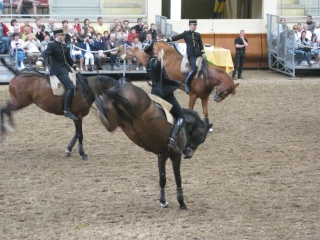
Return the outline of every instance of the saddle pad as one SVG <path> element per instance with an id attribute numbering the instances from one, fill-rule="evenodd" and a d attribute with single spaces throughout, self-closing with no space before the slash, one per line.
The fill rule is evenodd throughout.
<path id="1" fill-rule="evenodd" d="M 187 74 L 191 69 L 190 64 L 188 58 L 187 54 L 183 55 L 183 57 L 181 61 L 180 67 L 181 71 L 183 74 Z M 196 64 L 198 67 L 197 73 L 195 74 L 194 78 L 198 78 L 199 72 L 200 72 L 203 59 L 202 57 L 198 57 L 196 61 Z"/>
<path id="2" fill-rule="evenodd" d="M 170 112 L 172 108 L 172 105 L 168 102 L 157 96 L 152 94 L 148 94 L 151 99 L 152 100 L 157 104 L 161 106 L 165 113 L 167 121 L 172 125 L 174 124 L 174 119 L 171 113 Z"/>
<path id="3" fill-rule="evenodd" d="M 53 75 L 54 76 L 50 76 L 50 83 L 53 94 L 53 95 L 57 96 L 61 96 L 65 95 L 66 90 L 64 86 L 60 81 L 57 76 Z M 76 73 L 72 72 L 69 72 L 69 77 L 72 81 L 74 85 L 75 87 L 76 85 Z"/>

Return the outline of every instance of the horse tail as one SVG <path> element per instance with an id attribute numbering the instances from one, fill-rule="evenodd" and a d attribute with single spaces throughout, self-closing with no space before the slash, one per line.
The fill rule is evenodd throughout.
<path id="1" fill-rule="evenodd" d="M 0 60 L 3 65 L 9 69 L 12 73 L 16 75 L 20 73 L 20 72 L 13 68 L 12 66 L 8 65 L 8 64 L 2 56 L 0 59 Z"/>

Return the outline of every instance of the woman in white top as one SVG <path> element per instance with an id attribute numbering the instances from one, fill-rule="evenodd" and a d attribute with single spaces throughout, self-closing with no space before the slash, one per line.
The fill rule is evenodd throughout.
<path id="1" fill-rule="evenodd" d="M 36 60 L 40 55 L 40 50 L 41 44 L 39 40 L 31 35 L 32 34 L 27 34 L 26 38 L 26 42 L 24 46 L 24 47 L 27 51 L 26 50 L 27 54 L 28 64 L 31 65 L 33 60 Z"/>

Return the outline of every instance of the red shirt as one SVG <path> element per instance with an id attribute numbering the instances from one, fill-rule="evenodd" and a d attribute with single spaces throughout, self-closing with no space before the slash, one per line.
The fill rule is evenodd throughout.
<path id="1" fill-rule="evenodd" d="M 138 37 L 140 42 L 140 37 L 138 33 L 136 33 L 133 35 L 131 31 L 128 35 L 128 42 L 129 40 L 132 44 L 133 42 L 134 37 Z"/>
<path id="2" fill-rule="evenodd" d="M 81 27 L 79 23 L 78 25 L 74 25 L 74 29 L 76 30 L 79 35 L 81 31 Z"/>
<path id="3" fill-rule="evenodd" d="M 2 22 L 3 31 L 3 35 L 4 37 L 8 37 L 8 34 L 9 30 L 7 26 L 3 23 Z"/>

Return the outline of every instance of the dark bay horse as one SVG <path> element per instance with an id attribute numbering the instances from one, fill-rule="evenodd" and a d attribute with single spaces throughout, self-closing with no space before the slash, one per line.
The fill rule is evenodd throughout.
<path id="1" fill-rule="evenodd" d="M 49 77 L 43 74 L 35 72 L 28 72 L 16 73 L 14 69 L 7 65 L 5 61 L 1 58 L 1 62 L 16 75 L 9 83 L 9 90 L 11 98 L 11 101 L 7 102 L 6 106 L 0 108 L 0 134 L 6 132 L 5 124 L 5 120 L 8 120 L 8 124 L 13 125 L 12 111 L 16 111 L 25 107 L 33 103 L 35 104 L 44 111 L 58 115 L 63 115 L 63 104 L 64 100 L 62 96 L 57 96 L 53 95 L 50 84 Z M 89 88 L 95 89 L 96 92 L 103 92 L 103 89 L 108 89 L 115 85 L 117 81 L 113 78 L 101 76 L 95 76 L 87 78 L 81 76 L 82 80 L 84 84 L 80 84 L 79 88 L 76 89 L 72 104 L 72 112 L 78 117 L 78 121 L 74 121 L 75 129 L 75 135 L 69 143 L 65 152 L 65 155 L 69 157 L 76 142 L 78 139 L 78 150 L 83 160 L 89 159 L 88 155 L 84 152 L 83 143 L 82 120 L 88 114 L 91 106 L 95 99 L 94 95 Z M 84 87 L 86 83 L 91 87 Z M 8 115 L 8 119 L 4 118 Z"/>
<path id="2" fill-rule="evenodd" d="M 130 83 L 125 82 L 111 89 L 101 96 L 104 98 L 96 97 L 96 103 L 99 110 L 101 121 L 108 131 L 114 131 L 117 127 L 121 127 L 130 140 L 147 151 L 157 154 L 158 158 L 158 165 L 160 177 L 160 203 L 162 207 L 167 207 L 164 188 L 166 184 L 166 170 L 165 166 L 168 158 L 171 158 L 177 189 L 177 198 L 181 209 L 187 208 L 184 202 L 181 184 L 181 176 L 180 171 L 181 157 L 187 158 L 191 158 L 199 145 L 204 142 L 208 131 L 212 125 L 208 125 L 202 121 L 197 113 L 188 109 L 183 109 L 186 122 L 185 127 L 182 129 L 178 138 L 178 144 L 182 151 L 177 153 L 168 149 L 167 145 L 172 129 L 172 125 L 168 123 L 162 109 L 157 106 L 150 98 L 147 93 L 140 88 Z"/>
<path id="3" fill-rule="evenodd" d="M 233 80 L 229 74 L 224 70 L 218 67 L 208 65 L 208 70 L 207 74 L 203 74 L 203 79 L 200 75 L 197 79 L 193 79 L 190 85 L 189 102 L 189 109 L 193 109 L 196 101 L 199 97 L 201 99 L 203 114 L 206 122 L 209 123 L 208 116 L 208 102 L 210 94 L 215 90 L 213 101 L 220 102 L 226 98 L 230 94 L 234 95 L 236 87 L 238 87 L 239 83 L 235 84 Z M 183 83 L 185 79 L 186 75 L 180 72 L 180 64 L 182 59 L 182 55 L 171 45 L 162 41 L 158 41 L 155 45 L 159 54 L 163 48 L 164 55 L 163 60 L 163 65 L 167 74 L 169 78 L 173 80 L 177 80 Z M 148 58 L 146 54 L 137 47 L 131 48 L 126 49 L 122 46 L 119 51 L 121 56 L 122 54 L 125 59 L 136 57 L 145 67 L 147 62 Z M 181 85 L 181 89 L 183 90 L 183 85 Z"/>

